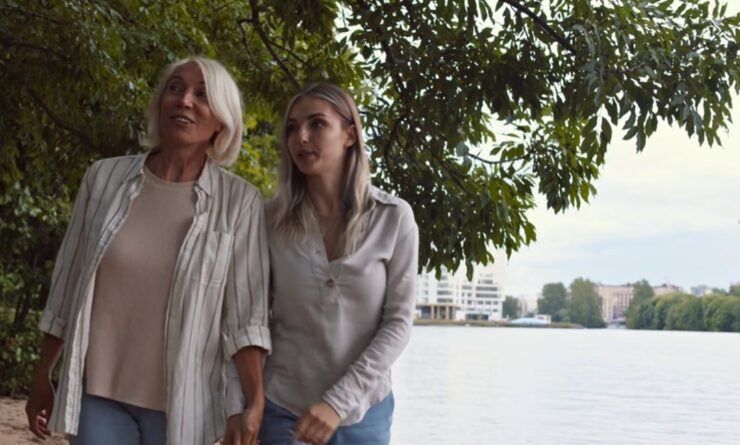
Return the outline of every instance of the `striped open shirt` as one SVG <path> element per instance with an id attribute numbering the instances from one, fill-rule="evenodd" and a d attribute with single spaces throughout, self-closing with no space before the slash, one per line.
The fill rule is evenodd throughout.
<path id="1" fill-rule="evenodd" d="M 245 346 L 259 346 L 269 351 L 271 347 L 267 316 L 267 297 L 269 281 L 269 262 L 262 200 L 258 191 L 247 182 L 219 167 L 209 159 L 195 185 L 196 201 L 195 216 L 180 249 L 173 274 L 165 322 L 165 371 L 167 435 L 169 444 L 213 444 L 222 434 L 225 421 L 224 402 L 227 379 L 238 380 L 238 373 L 229 357 Z M 108 246 L 127 217 L 131 204 L 141 189 L 146 153 L 97 161 L 86 172 L 76 199 L 68 229 L 57 257 L 52 279 L 50 296 L 39 324 L 40 330 L 64 340 L 65 349 L 62 372 L 50 423 L 53 430 L 76 434 L 79 420 L 85 358 L 90 330 L 90 319 L 96 270 Z M 239 389 L 238 383 L 229 386 Z"/>

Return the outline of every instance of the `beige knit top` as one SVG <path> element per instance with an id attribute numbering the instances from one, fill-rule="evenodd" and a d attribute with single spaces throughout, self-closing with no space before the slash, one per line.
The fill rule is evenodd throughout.
<path id="1" fill-rule="evenodd" d="M 85 368 L 87 393 L 154 410 L 164 410 L 166 405 L 164 357 L 164 343 L 165 321 L 172 276 L 181 245 L 192 222 L 195 210 L 194 182 L 167 182 L 157 177 L 145 168 L 143 183 L 140 192 L 133 202 L 128 216 L 103 256 L 97 271 L 92 309 L 90 337 Z"/>

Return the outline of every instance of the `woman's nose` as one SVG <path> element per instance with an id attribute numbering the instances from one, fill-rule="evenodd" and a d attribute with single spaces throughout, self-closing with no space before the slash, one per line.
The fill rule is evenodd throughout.
<path id="1" fill-rule="evenodd" d="M 179 101 L 179 105 L 185 108 L 191 108 L 194 100 L 193 93 L 189 91 L 186 91 L 180 96 Z"/>

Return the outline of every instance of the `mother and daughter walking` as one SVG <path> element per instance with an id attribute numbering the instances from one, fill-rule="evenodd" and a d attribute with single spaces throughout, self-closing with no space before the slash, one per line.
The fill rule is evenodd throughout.
<path id="1" fill-rule="evenodd" d="M 30 430 L 42 440 L 54 431 L 67 432 L 71 444 L 212 444 L 220 439 L 225 445 L 354 444 L 388 444 L 394 406 L 389 369 L 409 340 L 413 318 L 418 258 L 418 230 L 409 204 L 372 186 L 358 110 L 352 97 L 340 87 L 326 83 L 308 85 L 289 101 L 279 134 L 281 155 L 277 195 L 265 204 L 254 186 L 225 170 L 238 156 L 242 141 L 242 111 L 239 90 L 226 69 L 214 60 L 191 56 L 167 66 L 147 111 L 149 152 L 96 161 L 83 177 L 53 272 L 50 295 L 38 327 L 45 333 L 26 408 Z M 62 351 L 64 356 L 56 392 L 50 378 Z"/>

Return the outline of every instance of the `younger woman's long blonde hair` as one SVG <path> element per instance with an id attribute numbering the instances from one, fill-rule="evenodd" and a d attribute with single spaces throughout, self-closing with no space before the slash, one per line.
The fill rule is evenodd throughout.
<path id="1" fill-rule="evenodd" d="M 294 106 L 302 99 L 308 97 L 321 99 L 329 103 L 342 118 L 347 126 L 354 126 L 356 134 L 355 143 L 346 149 L 341 185 L 341 201 L 343 233 L 340 237 L 338 249 L 339 256 L 347 256 L 356 250 L 363 234 L 362 215 L 371 208 L 369 164 L 362 135 L 362 128 L 356 104 L 350 94 L 340 87 L 329 83 L 315 83 L 305 87 L 289 101 L 280 130 L 281 160 L 279 169 L 278 188 L 276 196 L 269 204 L 270 222 L 279 241 L 294 242 L 305 236 L 310 223 L 317 218 L 307 193 L 307 182 L 305 176 L 292 161 L 287 144 L 287 123 Z"/>

